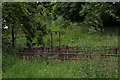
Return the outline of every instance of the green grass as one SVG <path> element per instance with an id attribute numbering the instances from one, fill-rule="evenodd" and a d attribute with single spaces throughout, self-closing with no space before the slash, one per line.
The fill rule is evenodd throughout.
<path id="1" fill-rule="evenodd" d="M 84 31 L 87 31 L 81 28 L 72 28 L 68 29 L 56 27 L 51 27 L 51 29 L 56 31 L 58 31 L 56 30 L 61 31 L 61 45 L 76 46 L 118 46 L 118 36 L 113 34 L 114 35 L 108 34 L 90 34 Z M 57 46 L 58 44 L 58 40 L 59 42 L 58 37 L 58 35 L 57 34 L 53 34 L 53 41 L 54 43 L 52 44 Z M 49 36 L 44 38 L 44 41 L 46 41 L 45 43 L 47 43 L 47 41 L 49 38 L 47 38 L 51 36 L 49 34 Z M 84 27 L 83 25 L 82 27 Z"/>
<path id="2" fill-rule="evenodd" d="M 3 73 L 3 78 L 116 78 L 118 77 L 117 73 L 118 75 L 117 67 L 118 69 L 117 62 L 107 62 L 100 60 L 102 59 L 104 59 L 98 56 L 92 58 L 94 59 L 85 58 L 87 57 L 82 56 L 79 60 L 65 61 L 60 61 L 60 62 L 56 60 L 57 61 L 53 60 L 55 61 L 49 61 L 52 62 L 57 62 L 55 63 L 51 63 L 47 64 L 44 62 L 39 61 L 35 61 L 31 62 L 32 61 L 26 61 L 22 60 L 17 63 L 7 70 L 7 72 Z"/>

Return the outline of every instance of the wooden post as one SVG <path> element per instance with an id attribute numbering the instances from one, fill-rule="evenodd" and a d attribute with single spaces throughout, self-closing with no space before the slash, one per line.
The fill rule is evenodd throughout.
<path id="1" fill-rule="evenodd" d="M 66 46 L 66 50 L 68 50 L 68 46 Z M 69 58 L 67 54 L 66 57 L 67 58 Z M 68 51 L 65 52 L 68 53 Z"/>
<path id="2" fill-rule="evenodd" d="M 61 46 L 60 42 L 61 44 L 60 37 L 60 31 L 59 34 L 59 47 Z"/>
<path id="3" fill-rule="evenodd" d="M 49 64 L 48 58 L 49 54 L 45 59 L 46 64 Z M 47 53 L 45 54 L 49 53 L 49 48 L 46 48 L 47 52 L 46 50 Z"/>
<path id="4" fill-rule="evenodd" d="M 77 47 L 77 52 L 78 50 L 78 45 Z M 78 59 L 78 54 L 77 57 Z M 79 53 L 78 51 L 77 53 Z"/>
<path id="5" fill-rule="evenodd" d="M 59 51 L 61 54 L 60 53 L 60 58 L 64 58 L 63 54 L 61 53 L 65 53 L 63 51 Z M 64 61 L 64 59 L 61 59 L 61 61 Z M 63 50 L 63 49 L 62 48 L 62 50 Z"/>
<path id="6" fill-rule="evenodd" d="M 118 54 L 117 51 L 118 53 L 118 49 L 116 48 L 115 50 L 115 54 Z"/>
<path id="7" fill-rule="evenodd" d="M 15 47 L 15 38 L 14 29 L 14 25 L 12 28 L 12 46 Z"/>
<path id="8" fill-rule="evenodd" d="M 51 33 L 51 50 L 53 50 L 53 45 L 52 38 L 53 40 L 52 35 L 52 31 Z"/>

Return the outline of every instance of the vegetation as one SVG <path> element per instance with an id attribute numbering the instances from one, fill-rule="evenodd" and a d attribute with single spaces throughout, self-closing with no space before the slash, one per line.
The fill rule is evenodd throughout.
<path id="1" fill-rule="evenodd" d="M 109 3 L 105 2 L 106 3 L 98 2 L 86 3 L 82 2 L 78 3 L 63 2 L 65 3 L 53 2 L 41 2 L 37 3 L 33 2 L 32 3 L 26 2 L 20 2 L 22 3 L 16 2 L 12 2 L 6 3 L 8 2 L 3 2 L 2 4 L 3 20 L 2 45 L 3 51 L 2 55 L 3 59 L 3 78 L 117 78 L 118 76 L 118 63 L 116 62 L 108 62 L 103 60 L 107 59 L 114 60 L 118 60 L 118 58 L 117 57 L 113 57 L 93 56 L 91 59 L 84 56 L 79 56 L 79 60 L 74 61 L 67 61 L 53 60 L 49 61 L 52 63 L 47 64 L 43 61 L 42 60 L 28 61 L 22 60 L 15 54 L 21 51 L 25 48 L 31 49 L 31 47 L 50 46 L 50 31 L 60 31 L 61 35 L 61 46 L 92 46 L 90 47 L 99 46 L 118 46 L 118 28 L 120 25 L 120 2 L 113 3 Z M 58 34 L 53 34 L 53 46 L 58 46 Z M 4 27 L 8 26 L 8 28 Z"/>
<path id="2" fill-rule="evenodd" d="M 99 58 L 95 58 L 95 60 L 89 61 L 89 59 L 82 58 L 85 56 L 81 56 L 83 57 L 78 61 L 68 61 L 53 63 L 48 64 L 41 62 L 41 64 L 39 60 L 39 62 L 35 62 L 37 61 L 31 63 L 31 62 L 22 61 L 22 60 L 15 64 L 15 66 L 14 64 L 10 70 L 10 67 L 6 73 L 3 73 L 3 77 L 10 78 L 27 78 L 25 77 L 30 78 L 116 78 L 119 76 L 117 75 L 118 71 L 116 69 L 118 64 L 116 64 L 113 62 L 101 62 Z M 96 63 L 100 63 L 101 64 L 96 64 Z M 111 66 L 112 64 L 112 68 Z"/>

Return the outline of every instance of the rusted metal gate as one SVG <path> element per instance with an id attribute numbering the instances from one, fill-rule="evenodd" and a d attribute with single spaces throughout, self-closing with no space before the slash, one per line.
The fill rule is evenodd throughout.
<path id="1" fill-rule="evenodd" d="M 61 38 L 60 31 L 53 31 L 49 30 L 48 32 L 50 35 L 50 44 L 51 50 L 53 50 L 53 46 L 59 46 L 56 48 L 58 48 L 58 50 L 61 45 Z M 59 43 L 57 45 L 53 44 L 54 42 L 53 43 L 54 39 L 53 37 L 54 35 L 55 33 L 58 37 L 58 42 L 57 40 L 55 41 Z"/>

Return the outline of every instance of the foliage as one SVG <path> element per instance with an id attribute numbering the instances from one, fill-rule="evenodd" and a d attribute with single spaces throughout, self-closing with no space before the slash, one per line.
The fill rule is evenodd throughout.
<path id="1" fill-rule="evenodd" d="M 55 30 L 56 29 L 64 32 L 64 29 L 67 28 L 69 28 L 66 30 L 71 31 L 68 29 L 74 30 L 74 28 L 81 30 L 79 31 L 85 33 L 87 32 L 92 33 L 100 33 L 107 29 L 102 30 L 107 22 L 107 21 L 114 20 L 112 21 L 113 23 L 115 18 L 115 21 L 119 21 L 119 7 L 120 9 L 119 3 L 114 4 L 110 3 L 94 3 L 96 2 L 90 3 L 54 3 L 56 2 L 44 3 L 14 3 L 10 2 L 12 3 L 3 3 L 3 20 L 7 21 L 3 24 L 9 26 L 9 29 L 7 30 L 3 30 L 3 37 L 5 37 L 9 36 L 8 39 L 10 39 L 11 38 L 9 34 L 10 32 L 11 34 L 11 28 L 14 28 L 15 30 L 15 35 L 17 36 L 20 32 L 24 33 L 27 40 L 24 40 L 27 42 L 27 46 L 30 48 L 32 46 L 37 45 L 39 46 L 44 44 L 43 36 L 47 34 L 47 29 L 50 29 Z M 87 24 L 86 26 L 82 26 L 81 24 Z M 73 30 L 72 32 L 73 32 L 76 34 Z M 83 21 L 83 23 L 80 22 Z M 107 19 L 110 18 L 109 20 Z M 78 37 L 81 35 L 77 36 Z M 77 21 L 78 19 L 78 23 Z M 62 33 L 64 34 L 66 33 Z M 72 33 L 71 35 L 73 35 Z M 66 37 L 68 37 L 67 35 Z M 53 28 L 54 26 L 54 29 Z M 18 34 L 17 33 L 18 31 Z"/>
<path id="2" fill-rule="evenodd" d="M 76 2 L 73 3 L 67 2 L 63 3 L 50 3 L 55 5 L 52 7 L 52 15 L 53 13 L 54 17 L 57 17 L 59 15 L 63 16 L 63 18 L 64 18 L 71 21 L 75 22 L 76 21 L 82 21 L 84 17 L 79 15 L 79 11 L 83 10 L 82 9 L 81 4 L 85 4 L 84 3 L 80 3 Z"/>
<path id="3" fill-rule="evenodd" d="M 111 3 L 107 3 L 99 2 L 101 3 L 96 2 L 86 3 L 80 3 L 76 2 L 72 3 L 68 2 L 61 3 L 57 2 L 58 3 L 54 2 L 50 2 L 52 3 L 40 3 L 39 7 L 40 13 L 41 11 L 43 15 L 49 19 L 52 20 L 56 20 L 61 18 L 58 16 L 62 16 L 64 21 L 66 22 L 67 21 L 78 22 L 82 24 L 87 24 L 89 29 L 89 33 L 100 33 L 104 31 L 104 27 L 107 26 L 115 25 L 119 25 L 120 14 L 119 10 L 120 8 L 119 4 L 120 4 L 119 2 L 114 3 L 116 4 Z M 50 17 L 48 18 L 48 14 Z M 47 20 L 47 21 L 48 22 L 50 20 Z M 82 22 L 84 23 L 81 23 Z"/>
<path id="4" fill-rule="evenodd" d="M 37 11 L 36 9 L 37 5 L 34 3 L 15 3 L 9 2 L 11 3 L 3 3 L 3 15 L 4 13 L 3 18 L 3 20 L 6 20 L 6 25 L 8 25 L 11 29 L 11 27 L 17 30 L 17 29 L 21 28 L 23 31 L 26 37 L 27 41 L 27 46 L 30 48 L 33 44 L 33 39 L 36 35 L 36 31 L 37 33 L 41 31 L 41 33 L 39 33 L 39 35 L 38 40 L 41 45 L 40 41 L 41 43 L 42 41 L 42 36 L 44 35 L 43 32 L 45 32 L 45 25 L 39 21 L 36 20 Z M 36 30 L 37 28 L 37 32 Z"/>
<path id="5" fill-rule="evenodd" d="M 84 24 L 85 23 L 89 25 L 90 25 L 90 31 L 94 32 L 97 31 L 102 31 L 104 30 L 100 27 L 104 27 L 102 26 L 106 23 L 103 22 L 107 20 L 108 22 L 107 17 L 113 16 L 112 17 L 113 19 L 116 18 L 116 21 L 119 21 L 120 15 L 118 15 L 118 11 L 116 10 L 119 10 L 119 5 L 118 5 L 120 3 L 117 3 L 117 4 L 116 6 L 110 3 L 98 3 L 92 2 L 94 3 L 85 3 L 85 5 L 82 5 L 82 9 L 79 14 L 83 16 L 85 16 Z"/>

